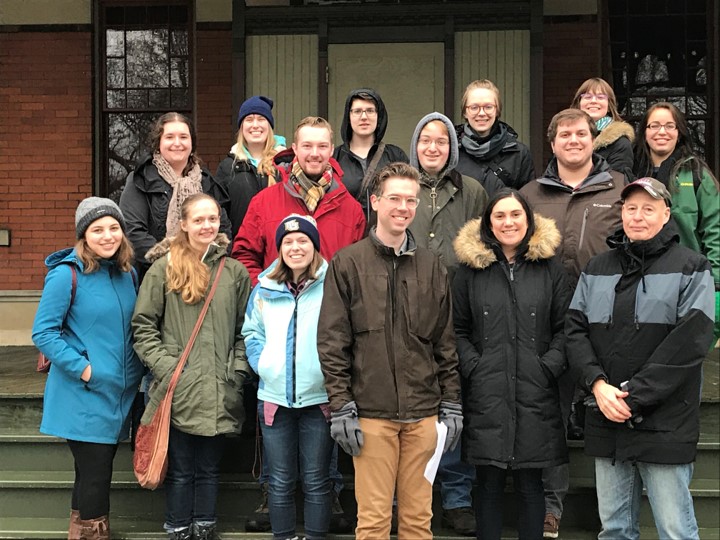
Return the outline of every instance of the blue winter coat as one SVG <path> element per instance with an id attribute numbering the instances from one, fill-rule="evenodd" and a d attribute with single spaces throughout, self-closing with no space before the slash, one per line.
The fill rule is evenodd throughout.
<path id="1" fill-rule="evenodd" d="M 328 399 L 317 351 L 317 329 L 327 263 L 323 262 L 317 274 L 317 279 L 308 284 L 296 298 L 285 285 L 264 277 L 276 266 L 275 262 L 262 273 L 248 303 L 243 330 L 248 361 L 260 378 L 258 398 L 284 407 L 297 408 L 327 403 Z"/>
<path id="2" fill-rule="evenodd" d="M 43 413 L 40 432 L 72 440 L 96 443 L 115 444 L 129 435 L 129 412 L 144 369 L 133 349 L 130 323 L 136 300 L 135 284 L 130 272 L 120 272 L 114 262 L 101 259 L 99 271 L 83 274 L 83 266 L 74 249 L 68 248 L 52 254 L 44 261 L 49 269 L 33 326 L 32 337 L 34 343 L 52 362 L 45 389 Z M 70 265 L 76 266 L 77 286 L 74 300 L 70 303 L 72 274 Z M 89 363 L 92 367 L 91 379 L 87 384 L 79 378 Z"/>

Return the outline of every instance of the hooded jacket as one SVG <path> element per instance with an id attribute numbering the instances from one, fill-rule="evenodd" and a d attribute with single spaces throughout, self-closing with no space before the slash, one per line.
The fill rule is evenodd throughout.
<path id="1" fill-rule="evenodd" d="M 345 186 L 352 196 L 359 201 L 367 213 L 369 197 L 367 193 L 360 193 L 362 183 L 367 167 L 372 160 L 385 134 L 388 123 L 388 113 L 380 96 L 375 90 L 368 88 L 362 88 L 351 91 L 346 100 L 341 128 L 341 136 L 343 144 L 335 148 L 333 156 L 342 167 L 343 175 L 342 179 Z M 377 112 L 377 124 L 374 134 L 374 142 L 364 162 L 350 151 L 350 144 L 353 134 L 350 118 L 350 109 L 355 99 L 363 99 L 360 94 L 368 94 L 376 104 Z M 385 165 L 394 162 L 401 162 L 408 163 L 408 157 L 402 149 L 392 144 L 386 144 L 377 165 L 376 172 L 381 170 Z"/>
<path id="2" fill-rule="evenodd" d="M 383 245 L 372 230 L 369 236 L 337 253 L 330 263 L 326 276 L 318 329 L 318 350 L 331 410 L 336 411 L 351 401 L 356 401 L 359 417 L 399 420 L 416 420 L 438 414 L 440 400 L 460 403 L 460 388 L 451 312 L 451 301 L 446 270 L 429 250 L 415 246 L 412 234 L 408 232 L 408 250 L 398 256 L 394 249 Z"/>
<path id="3" fill-rule="evenodd" d="M 249 372 L 242 333 L 245 309 L 250 290 L 250 281 L 246 269 L 236 261 L 227 259 L 217 289 L 185 366 L 180 376 L 173 398 L 171 420 L 173 427 L 185 433 L 203 436 L 212 436 L 229 433 L 239 433 L 244 420 L 243 397 L 243 380 Z M 142 282 L 132 321 L 136 350 L 142 361 L 152 372 L 154 378 L 149 390 L 149 401 L 141 422 L 149 423 L 165 393 L 177 363 L 190 337 L 204 303 L 204 299 L 195 304 L 186 304 L 178 292 L 168 292 L 166 284 L 166 268 L 171 262 L 166 243 L 162 243 L 147 255 L 155 260 Z M 210 284 L 214 280 L 220 259 L 225 256 L 229 242 L 225 234 L 219 234 L 215 244 L 210 245 L 202 260 L 210 270 Z"/>
<path id="4" fill-rule="evenodd" d="M 131 318 L 137 295 L 134 280 L 129 272 L 121 272 L 112 260 L 101 259 L 99 270 L 84 274 L 84 266 L 72 247 L 51 254 L 45 261 L 48 271 L 32 330 L 32 339 L 38 349 L 53 361 L 45 387 L 43 413 L 40 431 L 46 434 L 73 440 L 105 444 L 115 444 L 129 436 L 129 412 L 144 370 L 132 347 Z M 77 281 L 75 296 L 71 303 L 72 274 L 70 266 L 75 266 Z M 92 366 L 91 378 L 86 384 L 80 377 L 88 365 Z"/>
<path id="5" fill-rule="evenodd" d="M 277 261 L 261 274 L 248 303 L 243 331 L 245 339 L 248 360 L 252 368 L 259 376 L 258 399 L 285 407 L 298 408 L 327 403 L 328 399 L 317 351 L 317 328 L 327 264 L 324 260 L 315 280 L 308 281 L 296 297 L 285 284 L 265 277 L 276 268 Z"/>
<path id="6" fill-rule="evenodd" d="M 134 171 L 129 174 L 119 202 L 119 206 L 125 219 L 128 239 L 131 243 L 135 253 L 136 263 L 141 279 L 151 264 L 146 258 L 147 251 L 167 236 L 166 223 L 168 208 L 173 191 L 172 187 L 161 177 L 151 155 L 140 161 Z M 221 221 L 220 232 L 230 235 L 232 227 L 226 211 L 228 200 L 227 190 L 213 178 L 204 166 L 201 170 L 201 184 L 203 192 L 215 198 L 221 206 Z"/>
<path id="7" fill-rule="evenodd" d="M 462 175 L 455 169 L 458 158 L 458 144 L 452 123 L 446 116 L 436 112 L 424 116 L 417 125 L 411 143 L 411 164 L 415 167 L 420 168 L 417 152 L 417 145 L 422 129 L 431 121 L 442 121 L 448 132 L 450 144 L 448 163 L 438 179 L 428 178 L 426 172 L 421 181 L 421 188 L 419 194 L 420 202 L 413 220 L 409 228 L 418 245 L 429 249 L 438 256 L 448 270 L 451 281 L 457 262 L 452 243 L 461 227 L 469 220 L 480 216 L 487 205 L 488 196 L 484 189 L 477 181 Z"/>
<path id="8" fill-rule="evenodd" d="M 694 156 L 687 157 L 678 168 L 677 163 L 682 151 L 677 148 L 656 170 L 639 170 L 640 163 L 636 164 L 636 173 L 640 176 L 652 176 L 667 186 L 672 198 L 671 214 L 677 226 L 681 244 L 703 254 L 711 263 L 716 290 L 720 292 L 720 194 L 718 184 L 708 169 L 701 165 Z M 716 321 L 716 328 L 720 336 L 720 321 Z M 693 172 L 693 168 L 699 169 L 699 173 Z"/>
<path id="9" fill-rule="evenodd" d="M 574 190 L 562 182 L 558 174 L 557 158 L 553 157 L 542 177 L 526 185 L 521 191 L 536 212 L 544 216 L 554 219 L 562 236 L 562 243 L 557 251 L 556 256 L 570 276 L 571 285 L 574 286 L 581 271 L 592 257 L 608 249 L 606 242 L 607 237 L 621 226 L 621 192 L 625 185 L 625 177 L 620 173 L 610 170 L 609 165 L 600 155 L 592 154 L 593 167 L 587 178 Z"/>
<path id="10" fill-rule="evenodd" d="M 600 131 L 593 143 L 594 152 L 602 156 L 608 163 L 611 169 L 625 175 L 628 180 L 632 179 L 633 175 L 632 171 L 634 158 L 632 144 L 635 137 L 633 127 L 629 124 L 623 121 L 613 121 Z"/>
<path id="11" fill-rule="evenodd" d="M 560 241 L 560 235 L 552 220 L 536 215 L 534 232 L 525 245 L 520 247 L 513 266 L 509 265 L 499 245 L 487 245 L 480 238 L 480 219 L 471 220 L 461 229 L 454 244 L 460 264 L 453 283 L 453 315 L 461 374 L 463 379 L 464 421 L 462 451 L 464 461 L 476 465 L 489 465 L 505 468 L 543 468 L 567 462 L 568 458 L 560 409 L 557 380 L 566 369 L 564 324 L 570 293 L 565 272 L 552 258 Z"/>
<path id="12" fill-rule="evenodd" d="M 581 373 L 581 382 L 589 391 L 596 379 L 603 378 L 618 389 L 626 381 L 629 394 L 625 400 L 633 415 L 633 427 L 606 419 L 599 409 L 586 408 L 585 452 L 592 456 L 662 464 L 684 464 L 694 461 L 699 434 L 699 414 L 702 365 L 711 342 L 714 311 L 710 264 L 703 256 L 679 244 L 676 226 L 671 220 L 655 237 L 646 241 L 630 242 L 621 229 L 608 239 L 611 250 L 592 259 L 581 276 L 568 313 L 566 325 L 568 357 L 572 367 Z"/>
<path id="13" fill-rule="evenodd" d="M 255 286 L 259 274 L 275 260 L 278 254 L 275 242 L 275 233 L 280 222 L 289 215 L 293 213 L 304 215 L 309 214 L 306 204 L 291 182 L 291 172 L 292 162 L 295 156 L 291 149 L 275 155 L 275 164 L 279 175 L 278 183 L 263 190 L 252 199 L 242 224 L 235 238 L 232 251 L 232 257 L 240 261 L 247 269 Z M 320 252 L 325 260 L 330 260 L 337 250 L 361 239 L 365 229 L 365 219 L 361 206 L 349 193 L 341 181 L 342 171 L 338 163 L 331 157 L 330 162 L 333 172 L 333 180 L 329 189 L 319 202 L 312 216 L 316 221 L 321 240 Z"/>
<path id="14" fill-rule="evenodd" d="M 457 170 L 462 173 L 478 181 L 485 188 L 490 198 L 498 190 L 504 187 L 510 187 L 518 190 L 535 178 L 534 166 L 529 148 L 517 139 L 517 134 L 512 127 L 497 119 L 491 131 L 491 136 L 496 134 L 503 139 L 503 143 L 495 153 L 491 152 L 482 158 L 477 156 L 471 155 L 463 145 L 463 136 L 467 123 L 456 126 L 457 135 L 460 146 Z"/>

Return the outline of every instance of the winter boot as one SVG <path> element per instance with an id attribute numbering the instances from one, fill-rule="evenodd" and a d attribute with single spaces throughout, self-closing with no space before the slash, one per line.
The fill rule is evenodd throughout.
<path id="1" fill-rule="evenodd" d="M 81 531 L 80 538 L 82 540 L 110 540 L 110 535 L 108 515 L 97 518 L 88 520 L 80 520 Z"/>
<path id="2" fill-rule="evenodd" d="M 81 540 L 81 528 L 79 511 L 71 508 L 70 520 L 68 534 L 68 540 Z"/>

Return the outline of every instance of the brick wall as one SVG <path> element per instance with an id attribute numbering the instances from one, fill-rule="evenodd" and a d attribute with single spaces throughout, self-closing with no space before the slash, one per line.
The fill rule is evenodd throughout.
<path id="1" fill-rule="evenodd" d="M 74 240 L 74 211 L 79 201 L 90 194 L 92 169 L 91 103 L 91 37 L 89 33 L 0 33 L 0 228 L 11 229 L 11 247 L 0 247 L 0 290 L 41 289 L 45 275 L 44 258 L 54 250 L 71 245 Z"/>
<path id="2" fill-rule="evenodd" d="M 543 60 L 544 74 L 543 97 L 544 104 L 543 117 L 543 125 L 545 130 L 554 114 L 569 106 L 577 89 L 582 82 L 590 77 L 601 76 L 601 42 L 599 24 L 594 21 L 577 21 L 571 18 L 545 18 L 544 29 L 544 53 Z M 544 162 L 546 163 L 553 153 L 544 136 Z"/>
<path id="3" fill-rule="evenodd" d="M 198 138 L 198 152 L 214 176 L 219 163 L 227 154 L 235 139 L 237 111 L 232 111 L 231 64 L 231 31 L 205 30 L 197 32 L 196 90 L 197 102 L 196 117 Z"/>

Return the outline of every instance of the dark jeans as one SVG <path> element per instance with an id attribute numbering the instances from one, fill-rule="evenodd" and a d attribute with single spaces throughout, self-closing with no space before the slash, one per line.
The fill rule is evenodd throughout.
<path id="1" fill-rule="evenodd" d="M 502 534 L 503 514 L 503 494 L 505 489 L 506 477 L 508 473 L 512 474 L 514 490 L 516 495 L 517 527 L 519 540 L 541 540 L 543 536 L 543 527 L 545 511 L 542 478 L 542 469 L 504 469 L 492 466 L 477 466 L 478 496 L 476 507 L 477 535 L 478 540 L 499 540 Z"/>
<path id="2" fill-rule="evenodd" d="M 268 464 L 269 482 L 269 513 L 274 539 L 294 538 L 296 524 L 295 489 L 298 478 L 302 480 L 304 496 L 304 515 L 305 537 L 309 540 L 326 538 L 329 525 L 332 504 L 329 469 L 333 444 L 328 423 L 319 405 L 294 409 L 280 406 L 275 414 L 272 426 L 265 425 L 263 402 L 258 401 L 258 410 L 263 436 L 263 445 Z"/>
<path id="3" fill-rule="evenodd" d="M 222 457 L 225 439 L 223 435 L 211 437 L 193 435 L 182 432 L 171 426 L 168 451 L 168 469 L 164 484 L 166 496 L 166 522 L 163 527 L 169 531 L 189 527 L 193 521 L 211 523 L 216 522 L 216 504 L 218 491 L 220 462 Z"/>
<path id="4" fill-rule="evenodd" d="M 79 511 L 81 519 L 85 520 L 94 519 L 108 515 L 110 506 L 110 488 L 114 457 L 118 448 L 118 444 L 102 444 L 68 440 L 68 444 L 74 459 L 75 478 L 72 495 L 71 508 Z"/>

